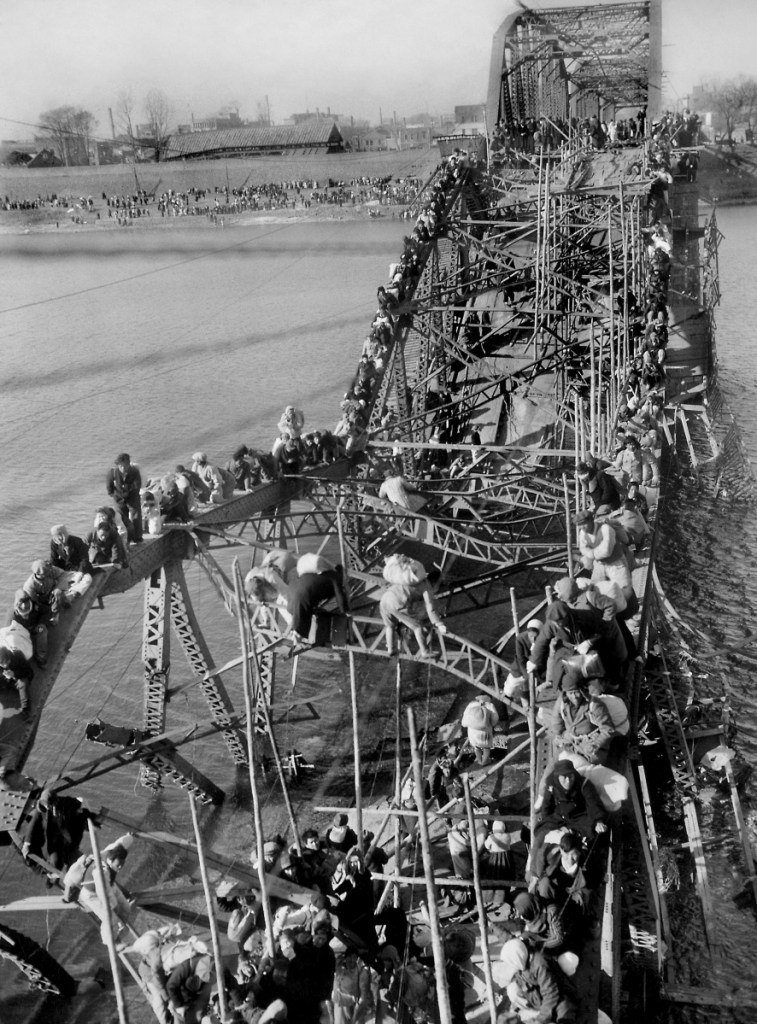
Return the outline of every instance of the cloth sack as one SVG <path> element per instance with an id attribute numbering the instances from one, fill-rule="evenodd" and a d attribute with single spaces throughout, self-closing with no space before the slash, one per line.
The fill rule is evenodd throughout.
<path id="1" fill-rule="evenodd" d="M 33 647 L 31 638 L 28 630 L 21 624 L 15 621 L 0 630 L 0 646 L 4 647 L 11 650 L 19 651 L 27 660 L 31 660 L 33 653 Z"/>
<path id="2" fill-rule="evenodd" d="M 426 571 L 423 565 L 418 561 L 401 554 L 395 554 L 388 558 L 383 570 L 383 577 L 389 584 L 414 585 L 426 579 Z"/>
<path id="3" fill-rule="evenodd" d="M 306 553 L 299 557 L 297 564 L 297 573 L 299 577 L 309 574 L 319 574 L 336 569 L 335 565 L 323 556 L 316 553 Z"/>

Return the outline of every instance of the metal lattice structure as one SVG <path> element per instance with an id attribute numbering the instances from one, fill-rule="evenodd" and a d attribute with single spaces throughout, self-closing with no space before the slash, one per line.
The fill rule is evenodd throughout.
<path id="1" fill-rule="evenodd" d="M 488 96 L 488 117 L 491 125 L 503 121 L 511 126 L 528 118 L 558 118 L 563 120 L 597 114 L 606 109 L 646 108 L 649 116 L 655 116 L 660 107 L 661 63 L 660 0 L 611 4 L 582 2 L 542 5 L 512 4 L 513 12 L 505 19 L 495 37 Z"/>

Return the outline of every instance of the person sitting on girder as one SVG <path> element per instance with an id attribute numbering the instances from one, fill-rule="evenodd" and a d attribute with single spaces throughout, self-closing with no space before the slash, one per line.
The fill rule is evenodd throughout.
<path id="1" fill-rule="evenodd" d="M 0 681 L 12 684 L 17 690 L 19 701 L 19 710 L 24 718 L 29 717 L 29 708 L 28 687 L 33 678 L 34 672 L 28 660 L 20 650 L 12 649 L 6 646 L 0 646 Z"/>
<path id="2" fill-rule="evenodd" d="M 517 1013 L 519 1020 L 533 1024 L 547 1024 L 552 1021 L 567 1024 L 575 1020 L 575 1005 L 566 995 L 564 977 L 557 966 L 539 950 L 531 949 L 521 939 L 515 938 L 504 943 L 500 955 L 500 962 L 495 969 L 495 979 L 506 991 L 511 1009 Z"/>
<path id="3" fill-rule="evenodd" d="M 550 736 L 553 748 L 559 754 L 576 755 L 593 764 L 604 764 L 609 756 L 610 746 L 615 730 L 607 708 L 599 698 L 592 696 L 573 674 L 563 676 L 562 690 L 554 704 L 550 726 Z"/>
<path id="4" fill-rule="evenodd" d="M 50 560 L 54 566 L 68 574 L 68 582 L 64 595 L 67 600 L 83 595 L 92 583 L 92 566 L 89 560 L 88 548 L 83 539 L 69 533 L 65 524 L 58 524 L 51 527 Z"/>
<path id="5" fill-rule="evenodd" d="M 542 680 L 547 679 L 551 682 L 551 674 L 548 670 L 548 661 L 555 661 L 555 648 L 559 645 L 568 649 L 568 653 L 573 653 L 573 648 L 583 642 L 592 641 L 601 635 L 603 612 L 594 607 L 579 610 L 571 605 L 577 594 L 575 580 L 570 577 L 564 577 L 555 584 L 554 589 L 556 597 L 546 610 L 544 624 L 540 630 L 533 645 L 530 657 L 526 664 L 527 673 L 535 672 Z"/>
<path id="6" fill-rule="evenodd" d="M 96 528 L 87 535 L 86 542 L 88 546 L 89 559 L 95 570 L 102 566 L 111 565 L 122 569 L 127 567 L 129 558 L 122 540 L 114 526 L 107 522 L 101 522 Z"/>
<path id="7" fill-rule="evenodd" d="M 607 830 L 607 815 L 598 792 L 592 783 L 580 775 L 571 761 L 564 758 L 557 761 L 546 775 L 543 792 L 540 798 L 539 817 L 532 843 L 532 875 L 538 878 L 543 873 L 546 861 L 545 839 L 550 833 L 566 829 L 575 832 L 588 841 L 596 835 L 603 835 Z"/>
<path id="8" fill-rule="evenodd" d="M 619 508 L 621 503 L 621 496 L 617 483 L 613 478 L 603 471 L 602 467 L 598 465 L 597 460 L 591 457 L 591 463 L 587 460 L 578 463 L 577 470 L 578 478 L 591 503 L 594 508 L 603 505 L 609 505 L 611 509 L 615 510 Z"/>
<path id="9" fill-rule="evenodd" d="M 27 630 L 32 641 L 34 658 L 41 668 L 47 664 L 48 638 L 48 617 L 46 609 L 35 603 L 23 589 L 18 589 L 14 596 L 14 604 L 7 620 L 8 625 L 15 623 Z"/>

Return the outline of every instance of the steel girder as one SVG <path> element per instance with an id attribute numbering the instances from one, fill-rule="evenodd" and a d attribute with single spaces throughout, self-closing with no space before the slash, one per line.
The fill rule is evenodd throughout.
<path id="1" fill-rule="evenodd" d="M 145 587 L 145 594 L 142 657 L 144 668 L 143 728 L 153 735 L 165 733 L 166 691 L 170 666 L 170 601 L 169 594 L 176 562 L 169 562 L 151 575 Z M 140 773 L 141 783 L 151 789 L 159 789 L 161 784 L 159 773 L 145 764 Z"/>
<path id="2" fill-rule="evenodd" d="M 218 725 L 223 727 L 223 737 L 236 764 L 247 765 L 247 747 L 246 738 L 240 729 L 232 724 L 233 706 L 214 664 L 192 606 L 183 570 L 179 564 L 172 580 L 171 601 L 171 622 L 192 670 L 198 678 L 200 687 L 210 710 L 212 720 Z"/>

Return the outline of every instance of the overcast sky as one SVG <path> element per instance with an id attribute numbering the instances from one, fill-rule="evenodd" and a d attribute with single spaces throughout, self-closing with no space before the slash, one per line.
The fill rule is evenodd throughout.
<path id="1" fill-rule="evenodd" d="M 210 115 L 229 104 L 238 104 L 242 116 L 253 117 L 267 95 L 274 122 L 296 111 L 325 109 L 378 121 L 379 115 L 451 112 L 455 105 L 485 100 L 493 34 L 503 18 L 504 0 L 0 0 L 0 138 L 22 138 L 32 131 L 14 121 L 35 123 L 41 112 L 60 105 L 80 105 L 95 113 L 100 136 L 110 136 L 108 112 L 121 89 L 129 88 L 137 102 L 137 121 L 143 120 L 142 99 L 151 86 L 162 88 L 171 100 L 176 122 Z M 682 99 L 704 75 L 757 74 L 757 0 L 663 0 L 665 83 L 670 95 Z"/>

